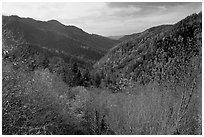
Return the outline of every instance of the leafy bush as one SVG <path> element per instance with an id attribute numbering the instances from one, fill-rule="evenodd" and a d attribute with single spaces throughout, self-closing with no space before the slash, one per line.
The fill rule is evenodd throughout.
<path id="1" fill-rule="evenodd" d="M 6 81 L 3 81 L 3 134 L 75 134 L 79 131 L 83 135 L 83 128 L 80 127 L 80 124 L 83 120 L 83 118 L 78 117 L 74 109 L 76 109 L 76 102 L 71 97 L 75 96 L 75 93 L 69 92 L 70 88 L 66 85 L 57 77 L 51 73 L 50 73 L 48 69 L 42 70 L 37 70 L 31 74 L 27 74 L 23 72 L 10 72 L 14 70 L 10 69 L 5 73 L 4 78 L 9 77 L 11 78 Z M 8 74 L 11 73 L 11 75 Z"/>

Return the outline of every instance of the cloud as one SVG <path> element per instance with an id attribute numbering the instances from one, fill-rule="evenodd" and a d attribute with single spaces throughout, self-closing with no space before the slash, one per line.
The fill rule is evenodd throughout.
<path id="1" fill-rule="evenodd" d="M 170 7 L 174 6 L 183 5 L 189 4 L 189 2 L 111 2 L 106 4 L 110 7 L 116 8 L 115 7 L 125 8 L 130 7 L 156 7 L 161 6 Z"/>
<path id="2" fill-rule="evenodd" d="M 130 8 L 133 9 L 135 9 L 140 8 L 139 12 L 134 12 L 134 15 L 135 17 L 140 16 L 145 16 L 159 14 L 164 14 L 172 12 L 176 12 L 173 10 L 177 10 L 176 11 L 180 8 L 186 7 L 190 9 L 191 11 L 192 7 L 196 8 L 201 7 L 201 2 L 189 3 L 191 2 L 112 2 L 107 4 L 110 9 L 121 9 L 119 10 L 124 11 Z M 132 16 L 131 14 L 127 14 L 127 16 Z M 120 14 L 118 14 L 116 15 L 120 16 Z M 181 11 L 182 13 L 182 10 Z"/>
<path id="3" fill-rule="evenodd" d="M 92 11 L 96 11 L 98 8 L 102 7 L 104 3 L 93 3 L 95 2 L 89 3 L 84 3 L 82 2 L 78 3 L 72 2 L 68 3 L 64 2 L 66 3 L 57 2 L 55 3 L 47 2 L 49 3 L 44 2 L 40 3 L 41 2 L 35 3 L 36 2 L 28 3 L 24 3 L 20 2 L 22 3 L 3 3 L 2 9 L 3 13 L 12 14 L 17 14 L 24 17 L 29 16 L 27 17 L 31 16 L 39 19 L 62 18 L 72 19 L 81 17 L 89 15 Z"/>

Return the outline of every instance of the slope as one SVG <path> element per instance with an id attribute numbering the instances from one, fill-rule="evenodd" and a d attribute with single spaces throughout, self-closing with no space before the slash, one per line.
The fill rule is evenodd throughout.
<path id="1" fill-rule="evenodd" d="M 202 43 L 201 45 L 202 35 L 202 13 L 191 15 L 177 23 L 172 26 L 160 26 L 155 28 L 151 28 L 141 33 L 136 34 L 132 37 L 122 42 L 110 50 L 110 52 L 94 65 L 94 72 L 98 75 L 107 83 L 112 85 L 116 85 L 119 89 L 126 85 L 126 86 L 130 86 L 127 82 L 138 82 L 144 84 L 157 80 L 160 81 L 166 80 L 170 81 L 174 83 L 181 81 L 182 77 L 186 74 L 188 70 L 193 70 L 188 67 L 194 65 L 198 66 L 201 59 L 201 51 Z M 196 61 L 196 64 L 192 63 Z"/>

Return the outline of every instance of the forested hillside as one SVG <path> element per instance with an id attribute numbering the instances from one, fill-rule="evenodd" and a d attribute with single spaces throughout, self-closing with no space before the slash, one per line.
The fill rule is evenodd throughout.
<path id="1" fill-rule="evenodd" d="M 184 75 L 191 65 L 195 65 L 199 66 L 199 60 L 201 60 L 201 49 L 202 45 L 201 40 L 202 36 L 202 13 L 194 14 L 177 23 L 172 26 L 160 26 L 151 28 L 141 33 L 138 33 L 125 38 L 126 40 L 118 45 L 111 49 L 112 50 L 98 62 L 94 65 L 96 74 L 102 77 L 103 81 L 107 83 L 113 84 L 118 86 L 123 83 L 125 79 L 131 82 L 138 82 L 142 84 L 145 84 L 155 80 L 169 80 L 176 83 L 180 81 L 180 78 Z M 196 59 L 198 64 L 193 64 Z"/>

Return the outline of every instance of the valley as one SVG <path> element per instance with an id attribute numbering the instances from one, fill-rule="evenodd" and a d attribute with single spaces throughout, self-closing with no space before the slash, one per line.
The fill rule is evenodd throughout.
<path id="1" fill-rule="evenodd" d="M 142 32 L 136 32 L 130 35 L 105 37 L 95 34 L 90 34 L 75 26 L 64 25 L 56 20 L 42 21 L 35 20 L 31 18 L 23 18 L 16 16 L 2 16 L 2 134 L 7 135 L 202 135 L 202 12 L 188 16 L 175 24 L 167 25 L 154 26 Z"/>

